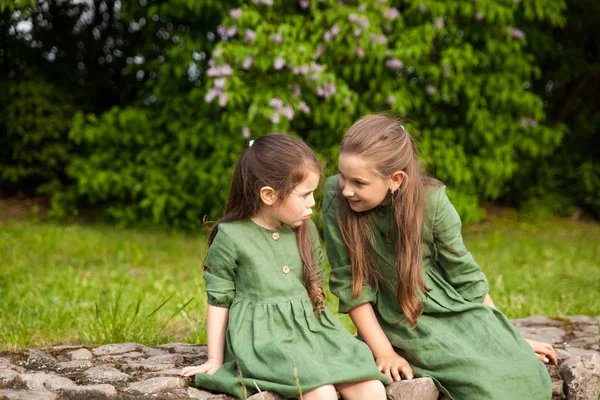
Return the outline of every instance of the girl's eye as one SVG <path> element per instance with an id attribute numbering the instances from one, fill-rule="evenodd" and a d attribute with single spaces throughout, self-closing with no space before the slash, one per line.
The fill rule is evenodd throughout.
<path id="1" fill-rule="evenodd" d="M 359 181 L 355 181 L 355 185 L 361 187 L 359 186 L 363 186 L 364 184 L 364 183 Z"/>

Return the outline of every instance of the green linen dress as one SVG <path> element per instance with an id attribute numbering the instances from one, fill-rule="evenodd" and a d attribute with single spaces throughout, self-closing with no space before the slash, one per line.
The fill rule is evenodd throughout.
<path id="1" fill-rule="evenodd" d="M 352 275 L 349 254 L 341 236 L 336 216 L 336 201 L 345 201 L 338 187 L 338 176 L 332 176 L 326 181 L 324 199 L 324 226 L 327 255 L 331 265 L 330 286 L 332 292 L 339 297 L 339 309 L 343 314 L 364 303 L 371 303 L 381 326 L 397 353 L 408 361 L 417 377 L 427 376 L 432 378 L 439 390 L 455 400 L 480 400 L 485 399 L 504 400 L 549 400 L 552 396 L 551 380 L 545 367 L 537 358 L 529 345 L 501 312 L 481 303 L 488 292 L 488 284 L 485 276 L 463 243 L 460 218 L 445 193 L 445 187 L 428 187 L 427 194 L 423 257 L 424 281 L 430 290 L 424 302 L 424 310 L 414 330 L 405 318 L 396 296 L 397 280 L 396 272 L 392 267 L 395 262 L 395 244 L 397 237 L 390 206 L 380 206 L 366 212 L 373 235 L 378 268 L 382 276 L 378 289 L 366 283 L 357 299 L 352 297 Z"/>
<path id="2" fill-rule="evenodd" d="M 217 234 L 208 251 L 204 276 L 209 305 L 230 308 L 226 338 L 224 362 L 215 375 L 195 374 L 195 385 L 210 390 L 227 393 L 242 398 L 257 392 L 257 386 L 262 391 L 271 390 L 288 397 L 298 397 L 300 388 L 303 394 L 322 385 L 376 379 L 389 383 L 387 376 L 379 372 L 369 349 L 364 343 L 352 336 L 327 309 L 319 317 L 315 316 L 311 301 L 302 281 L 302 264 L 295 235 L 290 227 L 284 226 L 270 231 L 249 220 L 219 224 Z M 321 269 L 324 258 L 315 226 L 310 220 L 313 244 Z"/>

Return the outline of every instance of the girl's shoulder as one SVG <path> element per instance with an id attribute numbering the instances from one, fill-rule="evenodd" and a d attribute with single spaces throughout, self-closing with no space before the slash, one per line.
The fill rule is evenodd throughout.
<path id="1" fill-rule="evenodd" d="M 337 190 L 339 175 L 338 173 L 327 178 L 325 182 L 324 189 L 325 192 L 334 192 Z"/>
<path id="2" fill-rule="evenodd" d="M 241 236 L 243 237 L 248 231 L 252 230 L 254 223 L 249 220 L 247 221 L 241 221 L 221 222 L 212 229 L 217 229 L 217 235 L 225 236 L 231 239 Z"/>

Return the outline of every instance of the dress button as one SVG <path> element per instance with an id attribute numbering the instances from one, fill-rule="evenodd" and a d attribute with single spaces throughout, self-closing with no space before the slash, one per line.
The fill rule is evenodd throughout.
<path id="1" fill-rule="evenodd" d="M 272 235 L 272 239 L 274 240 L 278 240 L 280 238 L 280 234 L 278 232 L 274 232 Z"/>
<path id="2" fill-rule="evenodd" d="M 378 213 L 378 214 L 380 217 L 384 217 L 385 214 L 383 210 L 380 210 Z"/>
<path id="3" fill-rule="evenodd" d="M 282 268 L 282 272 L 285 274 L 288 274 L 290 270 L 291 269 L 287 266 L 283 266 Z"/>

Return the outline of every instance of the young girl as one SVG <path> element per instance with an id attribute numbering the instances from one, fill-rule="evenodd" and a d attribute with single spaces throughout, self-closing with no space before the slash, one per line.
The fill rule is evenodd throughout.
<path id="1" fill-rule="evenodd" d="M 390 383 L 390 379 L 379 371 L 367 346 L 352 336 L 323 306 L 324 295 L 321 286 L 321 273 L 324 259 L 316 229 L 310 218 L 315 203 L 313 194 L 321 178 L 320 164 L 311 149 L 300 140 L 281 134 L 270 134 L 258 139 L 245 151 L 236 165 L 225 213 L 211 233 L 204 275 L 208 300 L 208 361 L 202 365 L 183 368 L 181 375 L 188 376 L 195 375 L 195 384 L 200 387 L 244 398 L 258 391 L 275 391 L 287 397 L 302 395 L 303 399 L 337 399 L 336 389 L 347 399 L 386 399 L 383 382 Z"/>
<path id="2" fill-rule="evenodd" d="M 496 310 L 488 294 L 488 284 L 483 273 L 463 244 L 460 219 L 440 183 L 421 174 L 414 142 L 397 120 L 381 115 L 368 115 L 356 122 L 345 135 L 340 146 L 339 175 L 331 177 L 326 182 L 324 204 L 324 223 L 326 250 L 332 269 L 330 277 L 331 290 L 340 300 L 340 312 L 349 313 L 361 337 L 371 349 L 380 370 L 398 382 L 403 376 L 410 380 L 414 375 L 431 377 L 442 393 L 456 400 L 505 399 L 549 400 L 552 395 L 551 381 L 545 366 L 536 358 L 557 363 L 552 346 L 532 341 L 528 344 L 500 311 Z"/>

